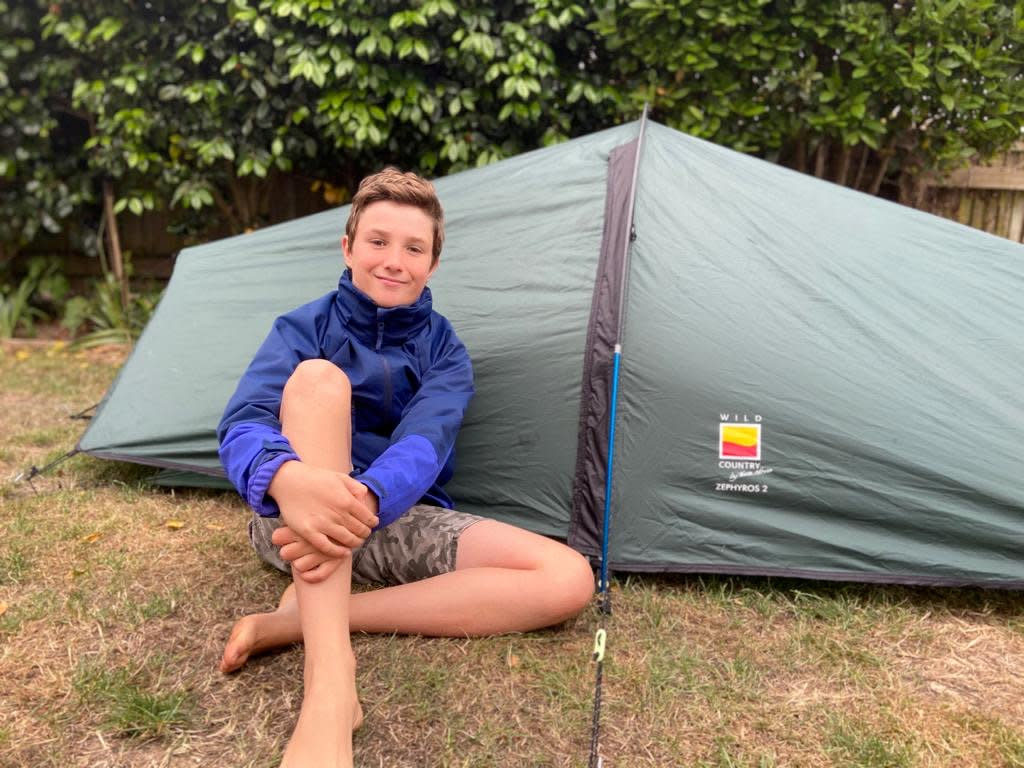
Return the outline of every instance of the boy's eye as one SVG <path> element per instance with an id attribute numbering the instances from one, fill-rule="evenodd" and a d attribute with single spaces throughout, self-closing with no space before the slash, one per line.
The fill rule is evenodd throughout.
<path id="1" fill-rule="evenodd" d="M 372 245 L 380 247 L 385 245 L 385 241 L 379 238 L 374 238 L 369 241 Z"/>

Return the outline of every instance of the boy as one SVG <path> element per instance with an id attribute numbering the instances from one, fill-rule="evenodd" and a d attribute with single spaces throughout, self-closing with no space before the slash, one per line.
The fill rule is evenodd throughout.
<path id="1" fill-rule="evenodd" d="M 414 174 L 388 169 L 364 179 L 354 199 L 341 243 L 346 267 L 337 291 L 279 318 L 240 382 L 219 425 L 220 457 L 233 483 L 254 509 L 249 535 L 259 556 L 294 577 L 275 611 L 243 617 L 234 627 L 220 663 L 224 673 L 240 668 L 251 654 L 300 641 L 305 644 L 303 705 L 281 766 L 317 768 L 352 765 L 351 732 L 361 723 L 350 631 L 462 636 L 524 631 L 558 623 L 579 613 L 593 596 L 593 575 L 587 560 L 566 546 L 511 526 L 455 511 L 442 486 L 451 476 L 453 444 L 473 389 L 469 357 L 447 320 L 432 310 L 427 281 L 438 266 L 444 235 L 442 209 L 431 184 Z M 350 595 L 351 581 L 387 584 L 383 589 Z"/>

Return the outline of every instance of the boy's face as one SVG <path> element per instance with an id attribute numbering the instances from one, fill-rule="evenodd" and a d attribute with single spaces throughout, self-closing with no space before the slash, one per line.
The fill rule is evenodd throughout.
<path id="1" fill-rule="evenodd" d="M 359 218 L 355 234 L 350 241 L 347 235 L 342 237 L 342 247 L 346 264 L 351 270 L 353 284 L 381 307 L 392 307 L 416 303 L 437 265 L 432 262 L 433 222 L 429 215 L 417 207 L 386 201 L 378 201 L 367 206 Z"/>

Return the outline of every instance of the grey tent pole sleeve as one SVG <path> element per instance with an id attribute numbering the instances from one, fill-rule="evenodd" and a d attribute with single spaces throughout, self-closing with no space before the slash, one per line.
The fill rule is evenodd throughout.
<path id="1" fill-rule="evenodd" d="M 626 235 L 623 245 L 621 288 L 618 300 L 618 323 L 616 332 L 613 359 L 612 389 L 609 419 L 609 437 L 605 478 L 604 512 L 602 530 L 601 567 L 599 590 L 603 597 L 602 605 L 606 612 L 610 607 L 608 600 L 608 572 L 607 568 L 614 458 L 615 433 L 619 378 L 630 261 L 629 256 L 630 247 L 635 236 L 633 220 L 637 180 L 649 105 L 645 104 L 641 118 L 626 210 L 627 218 L 625 223 Z"/>
<path id="2" fill-rule="evenodd" d="M 637 145 L 628 198 L 626 227 L 627 235 L 623 245 L 623 253 L 621 273 L 621 290 L 618 301 L 618 325 L 616 337 L 617 346 L 621 348 L 625 321 L 625 313 L 630 267 L 630 248 L 635 236 L 633 223 L 636 192 L 640 161 L 647 122 L 648 106 L 645 102 L 640 122 Z"/>

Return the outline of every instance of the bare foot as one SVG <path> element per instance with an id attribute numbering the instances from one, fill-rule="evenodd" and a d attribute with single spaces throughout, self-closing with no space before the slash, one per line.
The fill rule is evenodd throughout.
<path id="1" fill-rule="evenodd" d="M 251 654 L 257 651 L 257 635 L 261 617 L 267 616 L 267 614 L 256 614 L 242 617 L 234 626 L 224 649 L 219 668 L 221 673 L 228 674 L 241 668 L 246 662 Z"/>
<path id="2" fill-rule="evenodd" d="M 279 606 L 274 612 L 252 614 L 244 617 L 235 624 L 225 646 L 219 668 L 223 674 L 228 674 L 241 668 L 251 655 L 302 641 L 301 626 L 293 587 L 289 586 L 282 596 Z"/>

